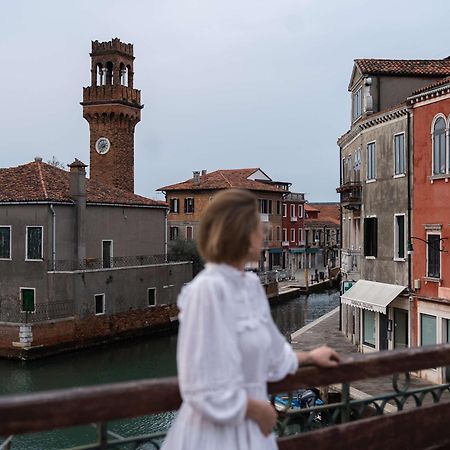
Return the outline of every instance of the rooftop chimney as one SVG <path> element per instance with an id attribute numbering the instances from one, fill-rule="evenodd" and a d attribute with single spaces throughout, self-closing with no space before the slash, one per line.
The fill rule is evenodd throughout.
<path id="1" fill-rule="evenodd" d="M 73 163 L 69 165 L 70 171 L 70 197 L 75 201 L 76 217 L 76 260 L 86 260 L 85 220 L 86 204 L 86 165 L 77 159 L 75 159 Z"/>
<path id="2" fill-rule="evenodd" d="M 41 158 L 43 157 L 37 156 L 34 158 L 35 162 L 39 162 L 38 163 L 42 162 L 43 159 Z"/>
<path id="3" fill-rule="evenodd" d="M 204 168 L 201 172 L 201 176 L 203 176 L 207 174 L 207 170 L 205 169 Z"/>
<path id="4" fill-rule="evenodd" d="M 198 171 L 194 171 L 193 174 L 193 183 L 194 185 L 198 185 L 200 182 L 200 172 Z"/>

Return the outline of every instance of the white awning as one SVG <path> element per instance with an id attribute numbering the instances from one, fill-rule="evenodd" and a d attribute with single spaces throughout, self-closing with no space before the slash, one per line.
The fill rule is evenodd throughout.
<path id="1" fill-rule="evenodd" d="M 405 286 L 395 285 L 365 280 L 359 280 L 348 290 L 341 296 L 342 303 L 380 313 L 386 314 L 386 307 L 402 292 L 407 288 Z"/>

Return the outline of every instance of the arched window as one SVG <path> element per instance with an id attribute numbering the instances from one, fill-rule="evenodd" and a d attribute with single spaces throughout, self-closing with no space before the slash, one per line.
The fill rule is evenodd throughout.
<path id="1" fill-rule="evenodd" d="M 446 125 L 445 121 L 441 116 L 436 121 L 434 125 L 433 132 L 433 175 L 443 174 L 446 173 Z"/>
<path id="2" fill-rule="evenodd" d="M 98 77 L 97 75 L 96 82 L 97 86 L 102 86 L 104 83 L 104 74 L 103 67 L 101 63 L 98 63 L 97 66 L 97 71 Z"/>
<path id="3" fill-rule="evenodd" d="M 124 64 L 122 62 L 120 65 L 120 83 L 121 85 L 126 86 L 128 85 L 127 74 L 127 70 Z"/>
<path id="4" fill-rule="evenodd" d="M 109 85 L 113 84 L 113 63 L 111 62 L 107 62 L 106 65 L 106 75 L 105 84 Z"/>

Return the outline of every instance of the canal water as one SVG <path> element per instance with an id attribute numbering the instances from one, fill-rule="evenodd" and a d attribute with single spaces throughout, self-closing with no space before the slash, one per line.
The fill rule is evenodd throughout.
<path id="1" fill-rule="evenodd" d="M 69 387 L 84 386 L 149 378 L 176 376 L 176 335 L 156 337 L 147 337 L 60 355 L 35 361 L 22 362 L 0 360 L 0 395 L 31 392 Z M 339 302 L 339 292 L 333 291 L 302 296 L 276 306 L 272 307 L 272 314 L 283 335 L 288 335 L 338 306 Z M 95 429 L 88 426 L 83 426 L 40 434 L 20 436 L 14 439 L 12 450 L 55 450 L 86 444 L 95 440 Z M 129 420 L 119 421 L 110 424 L 109 429 L 124 436 L 144 434 L 168 429 L 175 413 L 169 413 Z"/>

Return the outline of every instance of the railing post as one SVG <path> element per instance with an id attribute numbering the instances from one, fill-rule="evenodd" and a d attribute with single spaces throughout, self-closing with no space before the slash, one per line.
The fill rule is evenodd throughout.
<path id="1" fill-rule="evenodd" d="M 349 383 L 342 383 L 342 402 L 343 404 L 341 412 L 341 423 L 345 423 L 350 421 L 350 415 L 351 411 L 350 404 L 350 387 Z"/>
<path id="2" fill-rule="evenodd" d="M 108 446 L 107 424 L 104 422 L 100 422 L 102 423 L 97 423 L 96 428 L 97 426 L 97 441 L 99 450 L 107 450 Z"/>

